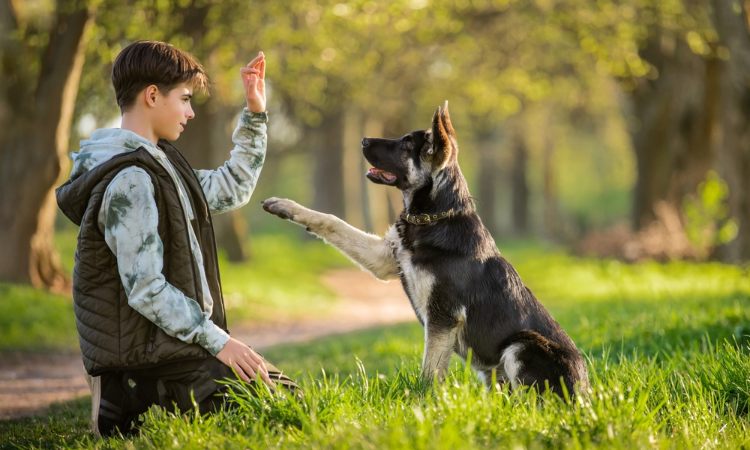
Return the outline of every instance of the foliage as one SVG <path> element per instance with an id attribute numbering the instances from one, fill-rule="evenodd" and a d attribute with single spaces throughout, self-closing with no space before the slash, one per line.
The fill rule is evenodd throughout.
<path id="1" fill-rule="evenodd" d="M 703 257 L 707 256 L 711 250 L 717 246 L 729 243 L 736 237 L 738 230 L 737 222 L 730 217 L 727 203 L 729 192 L 727 185 L 716 172 L 711 171 L 707 176 L 706 180 L 701 183 L 696 194 L 685 199 L 683 207 L 686 220 L 686 231 L 689 239 Z"/>
<path id="2" fill-rule="evenodd" d="M 686 40 L 698 55 L 712 51 L 716 40 L 704 2 L 638 0 L 593 2 L 577 0 L 497 0 L 474 2 L 446 0 L 434 2 L 407 0 L 387 2 L 353 1 L 217 2 L 202 0 L 165 2 L 101 0 L 78 100 L 79 123 L 100 126 L 118 116 L 108 79 L 112 61 L 121 47 L 137 39 L 163 39 L 194 53 L 206 66 L 212 81 L 213 109 L 241 105 L 236 69 L 260 48 L 267 53 L 273 148 L 307 151 L 315 145 L 302 138 L 332 115 L 342 114 L 363 127 L 370 119 L 383 124 L 388 135 L 424 126 L 436 106 L 447 98 L 454 104 L 453 115 L 465 149 L 481 134 L 500 130 L 502 134 L 522 133 L 528 141 L 543 135 L 544 142 L 530 147 L 531 182 L 540 186 L 546 146 L 560 147 L 552 164 L 558 177 L 563 217 L 583 228 L 609 223 L 624 216 L 629 205 L 625 198 L 636 178 L 627 131 L 627 111 L 617 90 L 657 76 L 657 70 L 641 53 L 657 32 L 662 41 Z M 507 163 L 506 144 L 500 139 L 494 146 L 500 165 Z M 539 109 L 548 111 L 548 119 L 539 123 L 534 116 Z M 463 165 L 476 164 L 476 154 L 467 153 Z M 581 152 L 577 145 L 581 140 L 592 141 Z M 78 147 L 74 135 L 70 148 Z"/>

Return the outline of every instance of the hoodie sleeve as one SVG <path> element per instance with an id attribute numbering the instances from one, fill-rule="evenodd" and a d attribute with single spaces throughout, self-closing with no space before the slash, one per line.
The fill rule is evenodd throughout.
<path id="1" fill-rule="evenodd" d="M 211 213 L 220 213 L 241 207 L 248 202 L 255 187 L 265 158 L 267 139 L 267 113 L 254 113 L 244 108 L 232 136 L 234 147 L 230 154 L 230 158 L 222 166 L 215 170 L 194 170 L 205 194 Z"/>
<path id="2" fill-rule="evenodd" d="M 140 168 L 132 167 L 123 170 L 111 181 L 105 192 L 98 219 L 107 244 L 116 257 L 119 274 L 131 307 L 161 328 L 165 333 L 187 343 L 197 343 L 214 355 L 222 349 L 229 338 L 227 333 L 211 321 L 208 314 L 202 310 L 197 302 L 166 281 L 163 273 L 163 245 L 158 233 L 158 215 L 153 184 L 148 174 Z"/>

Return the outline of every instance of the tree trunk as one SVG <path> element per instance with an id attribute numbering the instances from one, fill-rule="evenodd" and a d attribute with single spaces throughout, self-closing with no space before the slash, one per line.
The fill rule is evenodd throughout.
<path id="1" fill-rule="evenodd" d="M 558 239 L 561 235 L 560 219 L 557 188 L 557 184 L 554 159 L 555 159 L 555 146 L 554 141 L 548 134 L 543 141 L 543 153 L 542 157 L 543 171 L 543 216 L 545 236 L 549 239 Z"/>
<path id="2" fill-rule="evenodd" d="M 367 204 L 365 218 L 365 222 L 366 230 L 378 234 L 382 234 L 393 221 L 393 212 L 396 208 L 399 214 L 403 206 L 403 202 L 394 204 L 390 190 L 400 195 L 397 189 L 375 184 L 366 178 L 365 174 L 369 169 L 370 165 L 362 154 L 360 161 L 360 182 L 363 189 L 363 204 Z M 367 137 L 381 137 L 385 136 L 385 122 L 379 118 L 369 117 L 363 122 L 362 138 Z"/>
<path id="3" fill-rule="evenodd" d="M 196 169 L 210 169 L 218 167 L 229 158 L 229 151 L 232 147 L 231 136 L 233 124 L 234 112 L 231 108 L 218 104 L 214 97 L 210 97 L 203 102 L 194 104 L 195 119 L 190 122 L 177 144 L 181 151 Z M 244 238 L 246 234 L 247 225 L 239 211 L 232 211 L 222 214 L 213 216 L 214 228 L 218 247 L 225 251 L 229 260 L 233 262 L 241 262 L 247 260 L 248 255 L 245 249 Z"/>
<path id="4" fill-rule="evenodd" d="M 346 217 L 344 219 L 353 226 L 362 229 L 369 230 L 372 225 L 368 210 L 369 202 L 366 195 L 366 186 L 362 181 L 365 173 L 361 143 L 364 121 L 362 113 L 348 106 L 344 115 L 343 138 L 343 180 Z"/>
<path id="5" fill-rule="evenodd" d="M 511 177 L 512 207 L 512 225 L 514 233 L 518 235 L 523 235 L 528 234 L 529 228 L 529 211 L 530 193 L 527 176 L 528 156 L 528 150 L 522 134 L 517 133 L 514 138 L 513 144 L 513 169 Z"/>
<path id="6" fill-rule="evenodd" d="M 737 238 L 731 243 L 721 249 L 721 258 L 732 261 L 750 260 L 750 107 L 750 34 L 748 24 L 747 3 L 739 2 L 741 9 L 737 11 L 733 9 L 734 3 L 721 0 L 712 1 L 714 24 L 722 44 L 729 50 L 729 58 L 724 64 L 720 79 L 721 86 L 720 113 L 722 129 L 717 147 L 722 149 L 719 164 L 730 188 L 729 206 L 731 215 L 738 221 L 739 228 Z"/>
<path id="7" fill-rule="evenodd" d="M 498 236 L 500 232 L 500 227 L 498 221 L 498 183 L 503 179 L 497 175 L 500 170 L 498 159 L 499 153 L 497 135 L 496 131 L 487 131 L 478 133 L 476 145 L 477 145 L 479 166 L 478 171 L 478 192 L 477 203 L 478 211 L 484 224 L 493 235 Z"/>
<path id="8" fill-rule="evenodd" d="M 654 205 L 663 201 L 680 211 L 684 196 L 695 192 L 699 183 L 704 180 L 715 158 L 715 150 L 712 145 L 718 113 L 718 84 L 720 67 L 717 60 L 700 58 L 691 51 L 683 41 L 661 37 L 657 33 L 643 52 L 643 57 L 657 68 L 660 77 L 654 80 L 642 80 L 632 94 L 634 112 L 632 137 L 637 166 L 637 179 L 635 187 L 632 222 L 635 229 L 641 229 L 656 220 Z"/>
<path id="9" fill-rule="evenodd" d="M 343 174 L 344 157 L 343 138 L 344 121 L 343 116 L 343 111 L 336 111 L 327 114 L 315 132 L 311 155 L 313 167 L 313 209 L 345 218 Z"/>
<path id="10" fill-rule="evenodd" d="M 3 256 L 0 260 L 0 279 L 64 291 L 69 290 L 69 282 L 60 265 L 53 241 L 56 206 L 53 189 L 66 165 L 69 134 L 84 57 L 84 47 L 86 32 L 92 20 L 92 12 L 85 1 L 70 1 L 59 0 L 48 44 L 41 58 L 41 65 L 35 88 L 26 89 L 32 80 L 15 80 L 4 87 L 2 103 L 15 114 L 3 115 L 0 126 L 4 131 L 0 143 L 0 242 L 4 243 Z M 20 68 L 31 55 L 22 47 L 25 43 L 6 39 L 3 43 L 3 75 Z M 16 104 L 19 89 L 34 93 L 31 99 L 21 99 L 26 105 Z"/>

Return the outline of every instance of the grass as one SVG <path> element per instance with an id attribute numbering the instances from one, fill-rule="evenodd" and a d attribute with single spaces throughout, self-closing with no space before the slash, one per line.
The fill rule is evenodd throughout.
<path id="1" fill-rule="evenodd" d="M 744 268 L 717 264 L 689 264 L 685 263 L 624 265 L 616 262 L 579 259 L 539 245 L 522 243 L 503 247 L 527 283 L 579 345 L 588 359 L 593 392 L 570 402 L 531 390 L 489 392 L 459 360 L 454 359 L 449 380 L 439 386 L 426 386 L 418 378 L 422 342 L 421 328 L 413 323 L 322 339 L 308 344 L 280 346 L 269 350 L 265 356 L 300 380 L 306 395 L 299 401 L 280 394 L 253 396 L 239 385 L 235 392 L 235 408 L 213 416 L 179 415 L 153 409 L 146 416 L 140 436 L 95 442 L 85 431 L 86 406 L 81 403 L 64 404 L 44 418 L 0 423 L 0 445 L 28 447 L 173 448 L 513 448 L 748 448 L 750 444 L 750 281 Z"/>
<path id="2" fill-rule="evenodd" d="M 69 298 L 24 286 L 0 283 L 0 352 L 7 351 L 43 351 L 66 350 L 76 348 L 78 343 L 75 330 L 72 302 Z"/>

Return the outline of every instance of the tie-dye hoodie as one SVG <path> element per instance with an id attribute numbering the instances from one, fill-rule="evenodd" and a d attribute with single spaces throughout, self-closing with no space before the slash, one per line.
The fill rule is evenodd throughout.
<path id="1" fill-rule="evenodd" d="M 116 256 L 119 274 L 131 307 L 156 324 L 166 333 L 188 343 L 197 343 L 215 356 L 230 339 L 226 332 L 210 320 L 213 304 L 204 268 L 202 253 L 192 227 L 188 227 L 192 251 L 200 277 L 204 301 L 204 309 L 195 301 L 167 282 L 163 274 L 163 246 L 157 230 L 158 216 L 154 188 L 149 175 L 142 169 L 134 166 L 122 170 L 112 179 L 105 192 L 97 222 L 110 249 Z M 217 170 L 194 170 L 205 194 L 211 213 L 220 213 L 241 207 L 248 202 L 254 189 L 265 158 L 267 114 L 253 113 L 244 108 L 232 137 L 234 147 L 228 160 Z M 82 141 L 80 151 L 73 154 L 72 180 L 116 155 L 143 147 L 167 170 L 176 186 L 188 223 L 194 216 L 186 190 L 175 169 L 161 149 L 145 138 L 131 131 L 122 129 L 98 129 L 86 140 Z"/>

